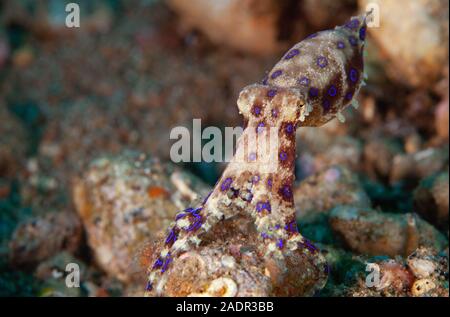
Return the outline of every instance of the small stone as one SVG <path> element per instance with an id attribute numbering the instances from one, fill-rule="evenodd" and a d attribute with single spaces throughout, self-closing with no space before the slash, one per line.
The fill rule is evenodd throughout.
<path id="1" fill-rule="evenodd" d="M 411 291 L 413 296 L 422 296 L 428 292 L 432 290 L 436 287 L 435 283 L 432 280 L 428 279 L 421 279 L 416 281 L 415 281 L 412 287 L 411 286 Z"/>
<path id="2" fill-rule="evenodd" d="M 366 272 L 360 275 L 358 282 L 351 286 L 346 293 L 347 296 L 380 297 L 378 296 L 389 297 L 395 296 L 400 297 L 409 296 L 448 297 L 449 292 L 448 287 L 448 282 L 445 276 L 448 276 L 448 255 L 438 254 L 430 248 L 421 247 L 413 251 L 406 259 L 397 256 L 393 259 L 381 259 L 373 258 L 365 259 L 366 263 L 370 263 L 379 273 L 379 282 L 369 287 L 366 282 Z"/>
<path id="3" fill-rule="evenodd" d="M 370 35 L 374 38 L 374 42 L 383 52 L 387 65 L 384 67 L 387 71 L 390 78 L 413 87 L 431 87 L 441 74 L 442 68 L 448 59 L 448 15 L 443 13 L 448 11 L 448 2 L 431 0 L 402 2 L 394 0 L 360 0 L 359 4 L 362 11 L 370 3 L 377 4 L 383 12 L 379 27 L 369 28 Z M 399 21 L 401 21 L 401 31 L 399 31 Z"/>
<path id="4" fill-rule="evenodd" d="M 421 259 L 408 259 L 408 265 L 410 269 L 416 277 L 421 278 L 425 278 L 429 276 L 436 270 L 436 266 L 435 265 L 432 261 Z"/>
<path id="5" fill-rule="evenodd" d="M 419 180 L 443 170 L 448 163 L 448 148 L 444 147 L 440 148 L 428 148 L 412 154 L 397 154 L 392 158 L 389 178 L 391 183 L 395 183 L 401 180 L 406 179 Z"/>
<path id="6" fill-rule="evenodd" d="M 301 218 L 309 214 L 325 213 L 337 206 L 344 205 L 350 205 L 363 208 L 371 205 L 370 199 L 361 186 L 356 175 L 347 168 L 339 166 L 333 166 L 319 173 L 310 176 L 301 182 L 294 190 L 294 200 L 297 207 L 297 217 Z"/>
<path id="7" fill-rule="evenodd" d="M 136 153 L 126 153 L 116 157 L 101 157 L 93 161 L 80 177 L 74 181 L 73 196 L 76 208 L 82 220 L 87 232 L 88 243 L 94 253 L 95 259 L 102 269 L 112 276 L 126 282 L 133 280 L 135 274 L 133 261 L 142 245 L 164 233 L 163 231 L 174 218 L 178 210 L 187 208 L 191 205 L 190 195 L 185 196 L 186 186 L 199 197 L 205 197 L 210 189 L 194 176 L 178 169 L 170 164 L 161 164 L 158 160 L 147 157 L 143 158 Z M 178 188 L 180 178 L 184 179 L 182 191 Z M 178 178 L 170 177 L 175 173 L 181 173 Z M 135 162 L 141 163 L 136 166 Z"/>
<path id="8" fill-rule="evenodd" d="M 364 161 L 367 172 L 370 175 L 375 179 L 380 176 L 383 177 L 388 177 L 390 174 L 394 159 L 395 156 L 403 153 L 401 145 L 396 142 L 392 139 L 388 138 L 374 138 L 369 140 L 366 144 L 364 148 Z"/>
<path id="9" fill-rule="evenodd" d="M 280 270 L 281 264 L 276 258 L 266 259 L 260 256 L 260 239 L 253 224 L 253 220 L 246 216 L 225 219 L 221 226 L 215 227 L 205 235 L 202 243 L 193 250 L 188 251 L 175 258 L 171 269 L 165 272 L 165 282 L 161 293 L 165 296 L 175 297 L 184 296 L 277 296 L 312 295 L 314 291 L 323 287 L 324 281 L 314 264 L 306 260 L 307 255 L 299 250 L 296 256 L 292 255 L 287 270 Z M 294 263 L 302 263 L 302 265 L 294 265 Z"/>
<path id="10" fill-rule="evenodd" d="M 440 228 L 444 228 L 448 227 L 449 209 L 449 174 L 448 171 L 427 177 L 421 181 L 419 185 L 414 192 L 414 204 L 418 213 L 419 213 L 426 219 Z"/>
<path id="11" fill-rule="evenodd" d="M 11 264 L 15 266 L 32 266 L 64 250 L 73 253 L 79 249 L 82 239 L 82 228 L 81 223 L 77 215 L 71 212 L 52 212 L 41 217 L 37 217 L 26 220 L 17 227 L 9 244 L 9 256 Z"/>
<path id="12" fill-rule="evenodd" d="M 213 42 L 240 50 L 255 54 L 269 54 L 274 52 L 280 47 L 277 38 L 278 31 L 277 24 L 281 11 L 281 7 L 271 0 L 247 1 L 243 2 L 238 0 L 212 2 L 203 0 L 193 0 L 188 2 L 181 0 L 169 0 L 168 5 L 179 14 L 184 25 L 189 29 L 196 29 L 200 30 L 208 36 Z M 261 38 L 256 38 L 253 34 L 259 34 Z M 264 42 L 259 39 L 264 37 Z"/>
<path id="13" fill-rule="evenodd" d="M 426 246 L 434 249 L 438 251 L 442 250 L 448 243 L 447 239 L 443 235 L 427 222 L 412 214 L 399 214 L 380 212 L 367 208 L 360 208 L 348 206 L 338 206 L 331 211 L 329 221 L 330 225 L 336 236 L 340 238 L 349 249 L 356 253 L 374 255 L 386 255 L 390 256 L 401 255 L 407 256 L 409 254 L 419 246 Z"/>
<path id="14" fill-rule="evenodd" d="M 315 167 L 317 171 L 322 171 L 331 166 L 336 165 L 342 166 L 354 171 L 358 170 L 358 168 L 361 162 L 362 154 L 363 150 L 361 144 L 357 139 L 350 137 L 337 137 L 324 151 L 317 154 L 315 158 Z"/>
<path id="15" fill-rule="evenodd" d="M 0 177 L 11 178 L 16 177 L 18 172 L 25 164 L 25 159 L 27 148 L 27 143 L 28 137 L 26 131 L 20 121 L 8 111 L 7 106 L 0 106 L 0 125 Z"/>
<path id="16" fill-rule="evenodd" d="M 449 137 L 449 101 L 448 96 L 440 102 L 437 106 L 435 110 L 435 127 L 437 134 L 441 139 L 446 140 L 448 141 Z"/>

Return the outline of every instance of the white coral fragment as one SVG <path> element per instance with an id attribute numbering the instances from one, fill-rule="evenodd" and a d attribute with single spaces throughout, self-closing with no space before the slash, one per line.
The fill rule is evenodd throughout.
<path id="1" fill-rule="evenodd" d="M 236 282 L 230 278 L 226 277 L 221 277 L 212 281 L 206 291 L 201 293 L 192 293 L 187 296 L 189 297 L 232 297 L 236 296 L 238 289 Z"/>

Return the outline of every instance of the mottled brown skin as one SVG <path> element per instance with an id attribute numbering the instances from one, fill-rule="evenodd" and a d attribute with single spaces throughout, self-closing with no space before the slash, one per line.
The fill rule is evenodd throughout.
<path id="1" fill-rule="evenodd" d="M 166 279 L 164 274 L 182 253 L 198 247 L 206 233 L 225 219 L 229 219 L 243 213 L 249 214 L 259 235 L 259 253 L 265 259 L 266 269 L 272 279 L 274 295 L 311 295 L 325 284 L 328 268 L 323 257 L 314 246 L 297 231 L 292 188 L 294 180 L 295 144 L 295 129 L 300 126 L 320 126 L 337 116 L 341 118 L 340 111 L 352 102 L 362 83 L 363 73 L 363 53 L 365 33 L 365 17 L 352 18 L 345 26 L 337 27 L 333 30 L 320 32 L 295 45 L 274 67 L 262 84 L 255 84 L 245 87 L 241 92 L 237 103 L 247 125 L 238 143 L 236 152 L 211 194 L 199 208 L 180 213 L 155 259 L 154 265 L 150 267 L 146 295 L 164 295 Z"/>

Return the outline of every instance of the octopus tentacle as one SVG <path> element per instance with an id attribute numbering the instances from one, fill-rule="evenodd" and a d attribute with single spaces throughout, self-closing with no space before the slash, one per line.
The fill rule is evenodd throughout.
<path id="1" fill-rule="evenodd" d="M 295 153 L 295 130 L 302 126 L 320 126 L 336 117 L 342 119 L 341 111 L 353 102 L 363 83 L 363 53 L 366 29 L 366 16 L 352 17 L 345 25 L 314 34 L 292 47 L 271 70 L 261 84 L 249 85 L 242 90 L 237 101 L 237 105 L 247 124 L 243 134 L 239 139 L 235 155 L 223 173 L 209 197 L 198 208 L 190 208 L 178 214 L 167 235 L 153 264 L 148 270 L 149 276 L 145 295 L 164 293 L 164 274 L 179 255 L 199 245 L 204 235 L 223 220 L 244 213 L 250 216 L 253 220 L 261 242 L 259 247 L 268 264 L 274 262 L 282 270 L 287 270 L 294 254 L 300 254 L 302 259 L 311 263 L 322 281 L 326 280 L 327 270 L 326 261 L 314 245 L 302 236 L 297 229 L 293 196 Z M 311 290 L 319 286 L 310 285 Z"/>

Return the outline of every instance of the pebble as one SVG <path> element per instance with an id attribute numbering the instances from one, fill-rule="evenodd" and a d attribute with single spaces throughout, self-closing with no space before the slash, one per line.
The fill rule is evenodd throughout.
<path id="1" fill-rule="evenodd" d="M 209 191 L 208 187 L 191 174 L 178 169 L 169 163 L 164 164 L 155 159 L 135 153 L 128 152 L 115 157 L 100 157 L 94 160 L 79 177 L 74 180 L 73 197 L 77 211 L 81 218 L 87 233 L 88 243 L 94 254 L 96 261 L 104 271 L 122 281 L 128 282 L 133 280 L 140 269 L 139 263 L 134 262 L 144 244 L 160 236 L 174 218 L 176 213 L 180 210 L 191 206 L 191 197 L 182 195 L 170 178 L 173 173 L 180 173 L 179 181 L 184 180 L 186 186 L 199 197 L 205 197 Z"/>
<path id="2" fill-rule="evenodd" d="M 426 246 L 440 251 L 448 244 L 448 240 L 438 231 L 431 225 L 414 214 L 400 214 L 381 212 L 367 208 L 361 208 L 349 206 L 338 206 L 331 211 L 329 222 L 332 229 L 336 236 L 340 238 L 346 247 L 352 251 L 360 254 L 377 255 L 386 255 L 391 256 L 402 255 L 406 256 L 420 246 Z"/>

